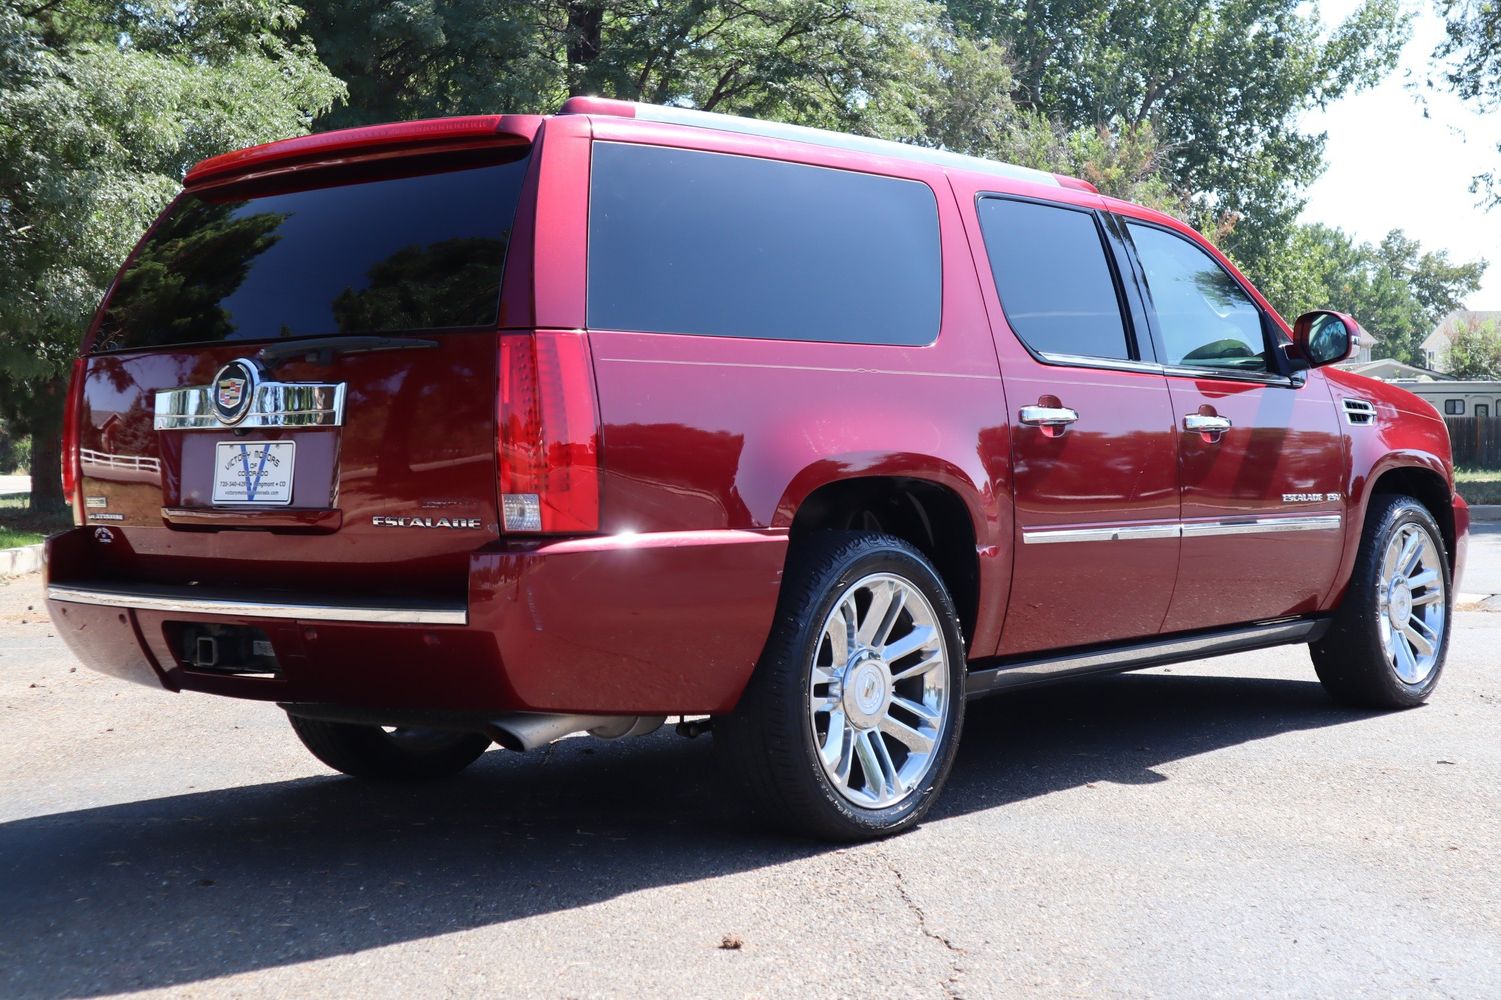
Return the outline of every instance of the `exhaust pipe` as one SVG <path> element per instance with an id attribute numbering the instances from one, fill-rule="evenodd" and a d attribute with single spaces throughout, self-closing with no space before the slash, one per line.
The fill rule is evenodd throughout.
<path id="1" fill-rule="evenodd" d="M 666 721 L 664 717 L 614 716 L 563 714 L 516 713 L 489 721 L 487 731 L 494 741 L 505 749 L 519 752 L 539 748 L 565 736 L 586 731 L 599 738 L 612 739 L 642 735 L 655 731 Z"/>

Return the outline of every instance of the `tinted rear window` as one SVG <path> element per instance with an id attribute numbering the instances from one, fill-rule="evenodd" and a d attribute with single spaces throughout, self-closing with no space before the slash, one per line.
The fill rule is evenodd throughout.
<path id="1" fill-rule="evenodd" d="M 334 177 L 325 174 L 294 182 L 184 194 L 171 208 L 120 281 L 103 319 L 96 351 L 227 341 L 484 326 L 496 322 L 501 274 L 526 162 L 512 153 L 500 160 L 491 152 L 477 166 L 472 158 L 460 167 L 392 176 L 389 168 L 359 168 Z"/>
<path id="2" fill-rule="evenodd" d="M 941 259 L 936 200 L 927 185 L 907 180 L 741 156 L 602 142 L 593 147 L 587 318 L 592 328 L 791 340 L 916 345 L 931 343 L 938 333 L 941 307 Z"/>
<path id="3" fill-rule="evenodd" d="M 1118 359 L 1131 358 L 1116 288 L 1095 219 L 1089 212 L 1000 198 L 984 198 L 979 204 L 980 223 L 1000 301 L 1010 327 L 1029 346 L 1039 353 Z"/>

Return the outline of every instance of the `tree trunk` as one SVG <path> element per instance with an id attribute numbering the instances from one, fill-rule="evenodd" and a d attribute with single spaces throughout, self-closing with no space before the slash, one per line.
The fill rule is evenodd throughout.
<path id="1" fill-rule="evenodd" d="M 567 58 L 570 81 L 569 96 L 587 95 L 596 85 L 590 69 L 600 53 L 602 41 L 603 6 L 599 3 L 586 1 L 568 3 Z"/>
<path id="2" fill-rule="evenodd" d="M 32 448 L 30 469 L 31 479 L 30 509 L 34 512 L 52 511 L 64 504 L 61 482 L 61 439 L 63 411 L 67 393 L 67 378 L 61 377 L 52 379 L 40 386 L 34 398 L 35 411 L 28 423 L 31 434 Z"/>

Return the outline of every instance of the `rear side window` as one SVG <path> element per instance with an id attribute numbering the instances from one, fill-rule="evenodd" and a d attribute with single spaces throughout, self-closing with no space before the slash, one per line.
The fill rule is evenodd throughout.
<path id="1" fill-rule="evenodd" d="M 1158 228 L 1127 223 L 1144 275 L 1166 353 L 1166 364 L 1265 373 L 1270 367 L 1260 310 L 1230 274 L 1204 250 L 1183 237 Z"/>
<path id="2" fill-rule="evenodd" d="M 1098 226 L 1092 213 L 1056 206 L 998 198 L 983 198 L 978 207 L 981 228 L 1001 304 L 1010 328 L 1034 351 L 1047 355 L 1063 355 L 1126 360 L 1132 358 L 1117 292 Z"/>
<path id="3" fill-rule="evenodd" d="M 897 345 L 927 345 L 937 337 L 941 311 L 941 258 L 936 200 L 928 186 L 913 181 L 748 157 L 599 141 L 593 148 L 588 277 L 588 320 L 590 328 L 771 339 Z"/>
<path id="4" fill-rule="evenodd" d="M 95 350 L 147 348 L 210 342 L 484 326 L 496 322 L 500 281 L 526 162 L 524 155 L 487 153 L 480 159 L 388 167 L 355 167 L 338 174 L 320 173 L 290 181 L 263 181 L 180 196 L 122 276 L 103 318 Z"/>

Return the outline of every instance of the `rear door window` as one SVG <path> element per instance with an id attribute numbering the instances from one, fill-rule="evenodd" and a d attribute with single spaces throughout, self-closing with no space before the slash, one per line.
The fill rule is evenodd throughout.
<path id="1" fill-rule="evenodd" d="M 1163 362 L 1170 365 L 1262 373 L 1271 369 L 1260 309 L 1230 274 L 1204 250 L 1183 237 L 1155 227 L 1128 223 L 1127 227 L 1145 278 L 1166 355 Z"/>
<path id="2" fill-rule="evenodd" d="M 1008 324 L 1027 346 L 1041 355 L 1129 360 L 1132 356 L 1119 298 L 1100 229 L 1093 213 L 1086 210 L 988 196 L 980 200 L 977 211 L 997 290 Z"/>
<path id="3" fill-rule="evenodd" d="M 103 317 L 96 351 L 161 347 L 210 342 L 487 326 L 496 322 L 500 281 L 526 164 L 525 153 L 483 153 L 456 159 L 408 161 L 401 166 L 351 167 L 339 172 L 321 171 L 291 180 L 266 180 L 184 194 L 173 205 L 122 276 Z"/>
<path id="4" fill-rule="evenodd" d="M 936 340 L 941 315 L 941 257 L 936 200 L 929 186 L 916 181 L 743 156 L 599 141 L 593 148 L 588 265 L 588 324 L 594 329 L 891 345 L 924 345 Z"/>

